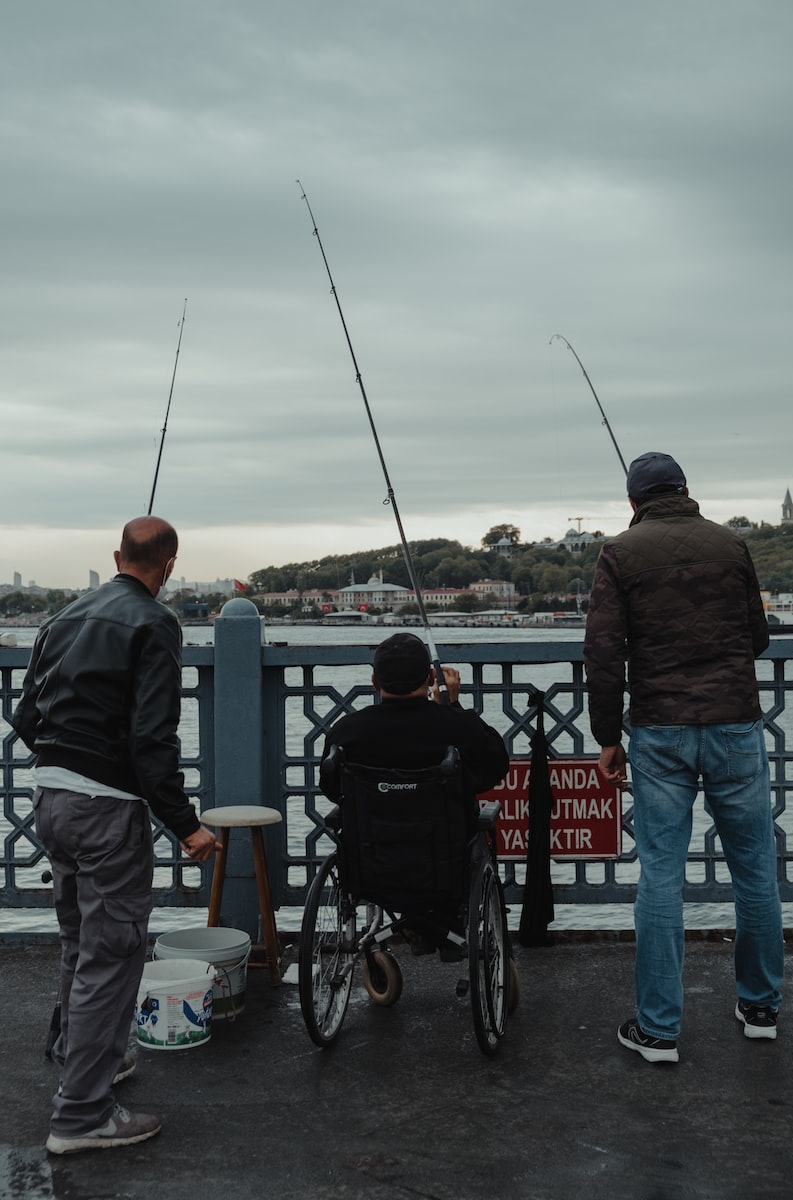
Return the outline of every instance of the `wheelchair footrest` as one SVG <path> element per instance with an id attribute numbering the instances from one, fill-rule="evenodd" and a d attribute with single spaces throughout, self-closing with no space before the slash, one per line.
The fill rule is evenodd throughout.
<path id="1" fill-rule="evenodd" d="M 456 987 L 456 996 L 463 999 L 468 993 L 469 989 L 469 978 L 462 978 L 458 980 Z"/>

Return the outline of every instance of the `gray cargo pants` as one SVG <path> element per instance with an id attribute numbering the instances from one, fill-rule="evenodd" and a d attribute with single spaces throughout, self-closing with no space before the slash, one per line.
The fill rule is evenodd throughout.
<path id="1" fill-rule="evenodd" d="M 105 1124 L 113 1109 L 112 1081 L 124 1057 L 147 946 L 147 925 L 152 906 L 153 849 L 149 810 L 142 801 L 88 795 L 42 787 L 34 793 L 36 829 L 51 863 L 61 946 L 61 1032 L 52 1053 L 62 1070 L 61 1092 L 53 1098 L 52 1133 L 73 1137 Z"/>

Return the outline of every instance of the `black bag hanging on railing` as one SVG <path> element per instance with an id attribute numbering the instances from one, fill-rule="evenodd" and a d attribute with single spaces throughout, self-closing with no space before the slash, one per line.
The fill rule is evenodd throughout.
<path id="1" fill-rule="evenodd" d="M 549 779 L 548 750 L 544 727 L 544 693 L 537 693 L 536 731 L 531 740 L 531 763 L 528 790 L 528 830 L 525 883 L 518 938 L 522 946 L 542 946 L 551 944 L 553 939 L 547 932 L 547 926 L 554 920 L 554 910 L 550 853 L 550 820 L 554 799 Z"/>

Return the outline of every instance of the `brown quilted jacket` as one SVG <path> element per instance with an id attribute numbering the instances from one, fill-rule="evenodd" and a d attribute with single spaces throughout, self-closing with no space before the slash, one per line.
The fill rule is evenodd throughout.
<path id="1" fill-rule="evenodd" d="M 627 660 L 631 723 L 637 725 L 717 724 L 756 720 L 761 714 L 753 660 L 768 646 L 768 631 L 755 571 L 745 544 L 728 530 L 700 516 L 698 504 L 686 496 L 666 495 L 639 506 L 627 530 L 604 544 L 598 560 L 588 609 L 584 653 L 592 734 L 600 745 L 615 745 L 620 741 Z"/>

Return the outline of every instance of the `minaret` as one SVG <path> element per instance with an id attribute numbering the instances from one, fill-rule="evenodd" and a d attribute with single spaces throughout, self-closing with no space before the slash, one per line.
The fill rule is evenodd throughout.
<path id="1" fill-rule="evenodd" d="M 791 498 L 790 489 L 788 488 L 782 504 L 782 524 L 793 524 L 793 501 Z"/>

